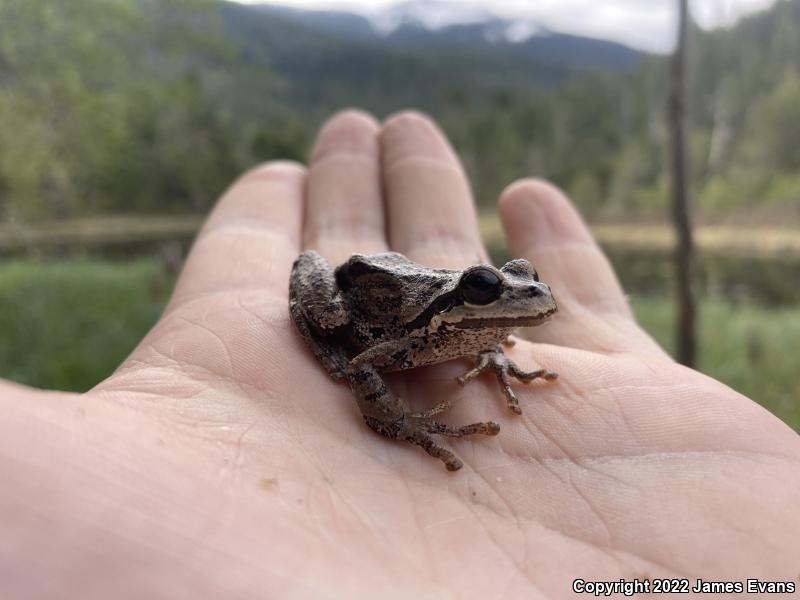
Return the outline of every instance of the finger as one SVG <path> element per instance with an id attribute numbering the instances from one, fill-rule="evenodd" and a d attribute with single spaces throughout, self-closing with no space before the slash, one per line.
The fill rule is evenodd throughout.
<path id="1" fill-rule="evenodd" d="M 607 259 L 597 245 L 580 216 L 561 191 L 546 182 L 529 179 L 516 182 L 504 190 L 499 200 L 499 208 L 504 227 L 507 233 L 511 252 L 515 256 L 529 256 L 536 259 L 534 264 L 542 277 L 555 289 L 559 290 L 559 300 L 566 310 L 578 305 L 603 313 L 612 312 L 630 315 L 630 311 L 621 288 Z"/>
<path id="2" fill-rule="evenodd" d="M 316 249 L 333 265 L 341 263 L 355 252 L 368 254 L 387 250 L 384 213 L 381 190 L 379 148 L 378 139 L 379 125 L 373 117 L 360 111 L 348 110 L 334 116 L 322 127 L 312 151 L 306 193 L 306 211 L 303 236 L 304 247 Z"/>
<path id="3" fill-rule="evenodd" d="M 292 262 L 299 251 L 305 174 L 305 167 L 295 163 L 282 161 L 267 163 L 246 173 L 225 192 L 196 238 L 167 309 L 168 312 L 185 303 L 206 295 L 254 288 L 271 290 L 278 294 L 285 295 Z"/>
<path id="4" fill-rule="evenodd" d="M 636 325 L 625 295 L 609 261 L 597 244 L 579 214 L 562 192 L 549 183 L 532 178 L 512 183 L 502 194 L 499 201 L 499 210 L 512 255 L 526 258 L 534 264 L 543 281 L 550 285 L 559 305 L 559 313 L 549 325 L 536 332 L 536 339 L 596 350 L 613 350 L 628 349 L 632 342 L 638 351 L 645 347 L 663 356 L 663 352 Z"/>
<path id="5" fill-rule="evenodd" d="M 428 117 L 414 112 L 402 112 L 388 119 L 383 125 L 380 136 L 383 165 L 384 188 L 386 197 L 388 233 L 391 248 L 420 263 L 435 267 L 462 268 L 467 265 L 487 261 L 487 255 L 480 238 L 476 214 L 469 185 L 459 160 L 442 132 Z"/>

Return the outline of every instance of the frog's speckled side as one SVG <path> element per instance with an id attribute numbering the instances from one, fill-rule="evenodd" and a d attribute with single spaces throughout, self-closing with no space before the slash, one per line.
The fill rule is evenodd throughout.
<path id="1" fill-rule="evenodd" d="M 499 270 L 489 265 L 477 265 L 462 271 L 426 268 L 395 252 L 368 256 L 356 254 L 335 270 L 315 251 L 306 251 L 295 260 L 290 281 L 289 307 L 295 326 L 334 379 L 348 379 L 366 423 L 381 435 L 414 443 L 444 462 L 449 471 L 460 469 L 463 463 L 449 451 L 435 444 L 429 433 L 458 437 L 475 434 L 496 435 L 500 428 L 494 421 L 457 427 L 447 426 L 433 419 L 451 406 L 448 400 L 427 411 L 416 414 L 386 386 L 380 372 L 401 370 L 477 354 L 477 366 L 458 379 L 462 385 L 488 369 L 495 371 L 511 410 L 518 414 L 522 411 L 510 383 L 510 376 L 525 382 L 538 378 L 555 379 L 556 374 L 543 370 L 524 372 L 505 356 L 499 346 L 516 327 L 538 325 L 558 310 L 548 285 L 539 282 L 537 272 L 527 260 L 511 260 Z"/>

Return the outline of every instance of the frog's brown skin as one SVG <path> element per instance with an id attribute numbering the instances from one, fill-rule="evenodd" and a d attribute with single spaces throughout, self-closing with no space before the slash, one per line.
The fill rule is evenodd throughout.
<path id="1" fill-rule="evenodd" d="M 512 376 L 526 383 L 536 378 L 555 379 L 557 374 L 542 370 L 523 372 L 503 354 L 499 344 L 506 341 L 515 327 L 539 325 L 558 309 L 548 285 L 540 282 L 532 264 L 523 259 L 511 260 L 499 270 L 489 265 L 477 265 L 462 271 L 426 268 L 395 252 L 367 256 L 356 254 L 334 270 L 316 251 L 305 251 L 294 262 L 290 280 L 289 307 L 296 328 L 333 378 L 347 380 L 357 397 L 357 402 L 367 424 L 383 436 L 412 442 L 443 461 L 449 471 L 461 469 L 463 463 L 449 451 L 437 445 L 429 434 L 459 437 L 472 434 L 497 435 L 500 425 L 490 421 L 455 427 L 433 420 L 451 406 L 448 399 L 427 411 L 415 413 L 385 385 L 381 372 L 402 370 L 462 357 L 477 356 L 477 366 L 457 380 L 463 384 L 490 369 L 495 372 L 512 411 L 522 412 L 509 380 Z"/>

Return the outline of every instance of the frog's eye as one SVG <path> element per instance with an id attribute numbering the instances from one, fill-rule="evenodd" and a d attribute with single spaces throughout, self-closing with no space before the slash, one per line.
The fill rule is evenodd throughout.
<path id="1" fill-rule="evenodd" d="M 464 275 L 459 285 L 462 295 L 465 301 L 471 304 L 480 305 L 485 305 L 490 303 L 497 299 L 501 294 L 502 282 L 499 276 L 493 271 L 487 268 L 477 268 L 470 271 Z"/>

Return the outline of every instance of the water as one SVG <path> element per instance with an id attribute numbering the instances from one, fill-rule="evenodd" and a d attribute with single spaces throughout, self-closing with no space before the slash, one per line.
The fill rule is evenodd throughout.
<path id="1" fill-rule="evenodd" d="M 724 299 L 734 305 L 747 302 L 771 306 L 800 306 L 800 258 L 796 257 L 783 259 L 699 254 L 697 265 L 697 289 L 698 295 Z M 642 295 L 672 294 L 674 287 L 674 270 L 671 255 L 661 252 L 622 251 L 606 249 L 626 292 Z"/>
<path id="2" fill-rule="evenodd" d="M 769 306 L 800 306 L 800 257 L 792 256 L 777 258 L 750 257 L 701 253 L 698 257 L 696 278 L 698 295 L 726 300 L 732 305 L 751 303 Z M 674 296 L 674 268 L 671 254 L 660 250 L 646 251 L 605 247 L 606 251 L 626 292 L 639 296 Z M 501 265 L 510 258 L 503 248 L 489 248 L 494 264 Z"/>

